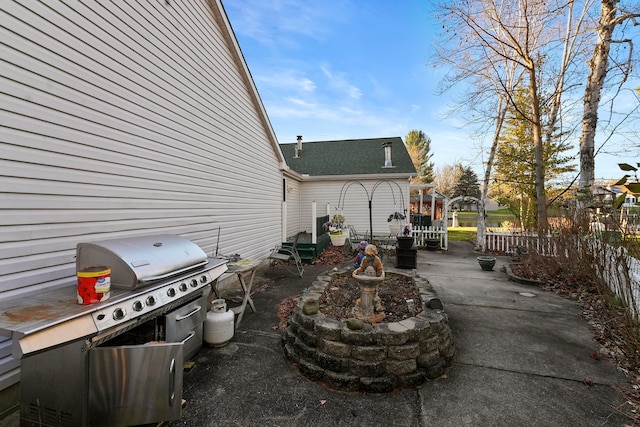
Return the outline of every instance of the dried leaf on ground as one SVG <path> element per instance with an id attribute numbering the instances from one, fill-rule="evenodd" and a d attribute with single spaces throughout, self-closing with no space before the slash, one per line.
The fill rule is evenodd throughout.
<path id="1" fill-rule="evenodd" d="M 278 311 L 279 324 L 278 327 L 281 330 L 286 330 L 287 322 L 292 314 L 294 309 L 297 305 L 300 300 L 300 296 L 292 296 L 285 299 L 279 304 Z"/>
<path id="2" fill-rule="evenodd" d="M 314 259 L 313 264 L 316 265 L 335 266 L 342 265 L 345 260 L 352 258 L 350 253 L 348 254 L 344 251 L 346 251 L 345 247 L 341 246 L 334 246 L 330 243 L 319 255 L 318 257 Z M 355 255 L 352 256 L 355 258 Z"/>

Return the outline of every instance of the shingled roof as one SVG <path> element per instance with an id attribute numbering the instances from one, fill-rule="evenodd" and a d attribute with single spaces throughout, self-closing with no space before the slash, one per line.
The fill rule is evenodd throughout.
<path id="1" fill-rule="evenodd" d="M 296 158 L 295 151 L 296 143 L 280 144 L 282 152 L 289 167 L 299 173 L 315 177 L 321 176 L 352 175 L 403 174 L 407 176 L 416 175 L 416 171 L 404 143 L 400 137 L 382 138 L 303 142 L 302 150 Z M 385 167 L 385 154 L 383 144 L 391 142 L 391 153 L 392 167 Z"/>

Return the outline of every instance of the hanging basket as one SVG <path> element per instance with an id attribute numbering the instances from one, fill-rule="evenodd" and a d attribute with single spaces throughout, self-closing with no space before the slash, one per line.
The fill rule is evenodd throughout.
<path id="1" fill-rule="evenodd" d="M 393 221 L 388 223 L 390 232 L 393 235 L 397 235 L 401 233 L 403 229 L 403 223 L 398 221 Z"/>
<path id="2" fill-rule="evenodd" d="M 330 236 L 331 242 L 333 246 L 344 246 L 347 238 L 348 238 L 348 234 L 344 233 L 340 233 L 342 234 L 330 234 Z"/>

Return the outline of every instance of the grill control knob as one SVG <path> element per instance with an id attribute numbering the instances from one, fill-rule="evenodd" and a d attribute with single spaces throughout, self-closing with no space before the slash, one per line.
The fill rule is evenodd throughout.
<path id="1" fill-rule="evenodd" d="M 176 290 L 173 288 L 169 288 L 167 291 L 167 295 L 170 297 L 174 297 L 176 294 Z"/>
<path id="2" fill-rule="evenodd" d="M 144 304 L 140 301 L 135 301 L 133 304 L 133 310 L 135 311 L 139 311 L 143 310 L 144 306 Z"/>
<path id="3" fill-rule="evenodd" d="M 154 296 L 148 296 L 146 300 L 146 304 L 149 306 L 154 306 L 156 304 L 156 300 Z"/>
<path id="4" fill-rule="evenodd" d="M 114 311 L 113 315 L 113 319 L 116 320 L 121 320 L 125 317 L 126 313 L 126 310 L 122 308 L 118 308 Z"/>
<path id="5" fill-rule="evenodd" d="M 183 282 L 179 285 L 179 289 L 184 292 L 184 290 L 185 292 L 188 288 L 187 284 Z"/>
<path id="6" fill-rule="evenodd" d="M 205 275 L 202 275 L 200 279 L 201 283 L 206 283 L 208 279 L 209 278 Z"/>
<path id="7" fill-rule="evenodd" d="M 191 286 L 195 288 L 196 287 L 198 286 L 198 281 L 196 279 L 192 279 L 194 280 L 191 280 Z"/>

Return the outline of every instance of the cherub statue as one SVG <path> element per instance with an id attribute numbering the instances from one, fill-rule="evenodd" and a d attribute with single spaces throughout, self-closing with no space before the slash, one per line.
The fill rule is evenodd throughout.
<path id="1" fill-rule="evenodd" d="M 376 245 L 370 244 L 366 246 L 365 252 L 365 256 L 361 263 L 359 268 L 354 271 L 354 274 L 358 275 L 364 272 L 367 275 L 367 268 L 373 269 L 375 276 L 379 277 L 384 275 L 383 265 L 378 255 L 378 251 Z"/>

